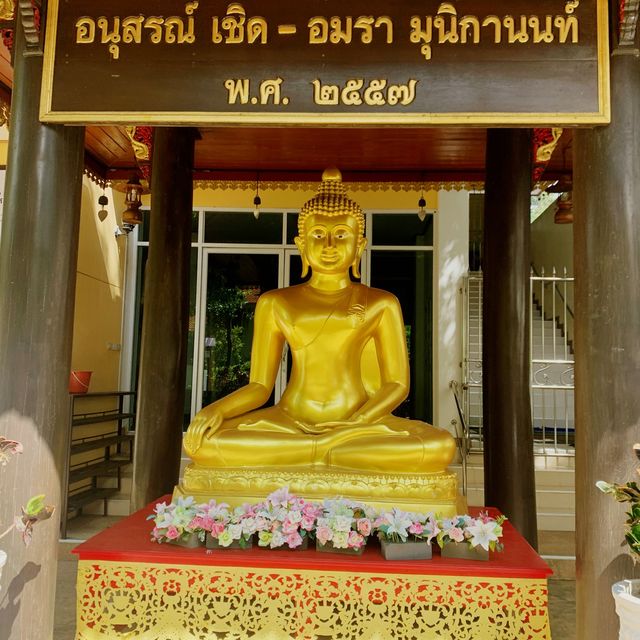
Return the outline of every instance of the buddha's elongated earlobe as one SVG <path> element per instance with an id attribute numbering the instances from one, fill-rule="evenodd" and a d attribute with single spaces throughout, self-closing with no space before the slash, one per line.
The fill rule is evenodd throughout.
<path id="1" fill-rule="evenodd" d="M 304 243 L 300 236 L 296 236 L 294 239 L 295 244 L 299 251 L 302 263 L 302 267 L 301 278 L 305 278 L 308 274 L 310 266 L 306 258 L 304 248 Z"/>
<path id="2" fill-rule="evenodd" d="M 359 244 L 354 261 L 351 265 L 351 270 L 352 274 L 355 279 L 361 279 L 360 266 L 361 258 L 367 243 L 367 238 L 362 238 Z"/>

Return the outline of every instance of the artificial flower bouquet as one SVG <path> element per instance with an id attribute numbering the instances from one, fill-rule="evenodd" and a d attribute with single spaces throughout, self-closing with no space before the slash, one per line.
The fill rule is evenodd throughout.
<path id="1" fill-rule="evenodd" d="M 258 545 L 262 547 L 290 549 L 302 549 L 307 548 L 309 540 L 312 536 L 316 526 L 316 522 L 321 512 L 319 505 L 289 493 L 287 486 L 267 496 L 266 500 L 252 507 L 253 513 L 257 521 Z"/>
<path id="2" fill-rule="evenodd" d="M 489 516 L 487 512 L 481 512 L 477 518 L 466 515 L 462 515 L 451 518 L 438 520 L 439 531 L 436 538 L 437 542 L 441 549 L 442 556 L 459 558 L 488 560 L 489 551 L 503 551 L 503 546 L 500 540 L 503 534 L 502 525 L 507 518 L 502 515 L 495 519 Z"/>
<path id="3" fill-rule="evenodd" d="M 319 551 L 324 551 L 354 554 L 358 555 L 363 552 L 369 536 L 373 529 L 374 513 L 370 508 L 362 504 L 341 498 L 324 500 L 315 530 L 316 546 Z"/>
<path id="4" fill-rule="evenodd" d="M 232 509 L 225 503 L 217 503 L 214 499 L 209 502 L 199 506 L 197 514 L 192 523 L 198 531 L 204 531 L 206 547 L 210 549 L 221 548 L 239 548 L 243 549 L 250 548 L 253 543 L 253 537 L 260 523 L 255 516 L 253 508 L 248 504 Z"/>
<path id="5" fill-rule="evenodd" d="M 382 552 L 385 558 L 391 560 L 404 560 L 427 559 L 431 558 L 432 552 L 431 545 L 432 541 L 439 533 L 437 521 L 432 513 L 425 514 L 405 512 L 396 508 L 379 515 L 373 524 L 381 544 Z"/>
<path id="6" fill-rule="evenodd" d="M 162 502 L 155 505 L 154 513 L 146 519 L 154 521 L 154 527 L 151 533 L 152 540 L 159 543 L 165 542 L 190 547 L 198 546 L 200 542 L 204 541 L 205 533 L 199 526 L 200 506 L 196 504 L 194 497 L 179 497 L 176 502 L 167 503 Z"/>

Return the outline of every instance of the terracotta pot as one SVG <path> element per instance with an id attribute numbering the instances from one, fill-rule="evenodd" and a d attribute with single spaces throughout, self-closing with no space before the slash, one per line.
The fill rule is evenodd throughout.
<path id="1" fill-rule="evenodd" d="M 69 392 L 73 394 L 83 394 L 88 392 L 92 371 L 71 371 L 69 383 Z"/>
<path id="2" fill-rule="evenodd" d="M 386 560 L 419 560 L 432 558 L 432 546 L 425 541 L 390 542 L 381 541 L 381 548 L 382 554 Z"/>
<path id="3" fill-rule="evenodd" d="M 626 580 L 615 583 L 612 587 L 612 593 L 614 597 L 616 607 L 616 611 L 620 620 L 619 640 L 640 640 L 640 580 Z"/>

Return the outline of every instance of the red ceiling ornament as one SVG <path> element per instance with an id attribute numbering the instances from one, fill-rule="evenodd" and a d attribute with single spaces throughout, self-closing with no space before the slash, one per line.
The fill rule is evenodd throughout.
<path id="1" fill-rule="evenodd" d="M 533 161 L 532 179 L 534 183 L 540 181 L 558 143 L 563 132 L 563 128 L 537 128 L 533 130 L 532 151 Z"/>

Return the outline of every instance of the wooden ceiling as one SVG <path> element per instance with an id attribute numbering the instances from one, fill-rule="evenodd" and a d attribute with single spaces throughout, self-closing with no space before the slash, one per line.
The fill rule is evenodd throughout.
<path id="1" fill-rule="evenodd" d="M 331 165 L 339 166 L 348 180 L 478 181 L 484 178 L 486 129 L 457 127 L 427 128 L 287 128 L 220 127 L 200 129 L 201 139 L 196 142 L 195 163 L 196 176 L 200 178 L 254 179 L 258 171 L 263 179 L 317 179 L 318 172 Z M 136 159 L 123 126 L 91 126 L 86 128 L 87 163 L 94 172 L 111 179 L 127 179 L 136 168 Z M 571 130 L 566 130 L 549 165 L 545 178 L 557 178 L 560 173 L 571 170 Z M 9 92 L 12 85 L 13 73 L 8 50 L 0 44 L 0 88 Z"/>

